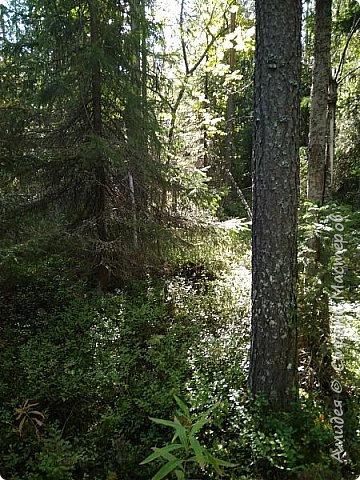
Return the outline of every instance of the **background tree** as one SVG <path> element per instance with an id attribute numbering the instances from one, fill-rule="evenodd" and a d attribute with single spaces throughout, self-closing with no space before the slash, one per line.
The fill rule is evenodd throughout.
<path id="1" fill-rule="evenodd" d="M 329 122 L 328 107 L 329 91 L 332 77 L 331 66 L 332 0 L 317 0 L 315 4 L 314 51 L 311 98 L 309 135 L 308 158 L 308 182 L 307 199 L 320 207 L 328 201 L 331 192 L 330 169 L 328 153 L 329 143 Z M 329 299 L 324 287 L 326 272 L 324 266 L 326 262 L 324 248 L 319 237 L 315 236 L 309 243 L 313 253 L 309 262 L 309 268 L 307 272 L 309 284 L 312 278 L 316 278 L 315 283 L 321 283 L 314 293 L 311 307 L 305 328 L 305 341 L 312 369 L 320 386 L 324 389 L 329 388 L 331 372 Z"/>
<path id="2" fill-rule="evenodd" d="M 179 164 L 192 163 L 198 168 L 206 167 L 203 172 L 209 181 L 209 186 L 222 189 L 223 193 L 219 211 L 225 216 L 237 215 L 251 217 L 249 206 L 251 183 L 250 165 L 251 149 L 252 89 L 254 35 L 254 18 L 250 11 L 244 6 L 235 5 L 231 2 L 211 2 L 205 7 L 196 3 L 188 12 L 185 3 L 179 13 L 179 41 L 181 48 L 177 53 L 180 58 L 180 71 L 171 71 L 171 76 L 175 76 L 178 94 L 172 101 L 177 113 L 176 119 L 171 122 L 170 139 L 176 137 L 177 142 L 172 145 L 173 152 L 178 158 Z M 184 83 L 186 65 L 197 66 Z M 194 48 L 194 38 L 201 39 L 203 47 L 202 52 Z M 203 133 L 199 137 L 199 127 Z M 243 194 L 243 189 L 248 195 Z"/>
<path id="3" fill-rule="evenodd" d="M 314 44 L 309 135 L 308 164 L 308 184 L 307 199 L 320 207 L 326 204 L 331 200 L 334 190 L 335 119 L 338 93 L 338 85 L 341 79 L 348 48 L 356 31 L 359 20 L 355 9 L 349 19 L 352 24 L 345 38 L 341 42 L 337 34 L 337 42 L 333 49 L 331 44 L 332 24 L 332 1 L 318 1 L 315 4 Z M 307 280 L 308 287 L 311 298 L 306 320 L 305 333 L 305 343 L 311 369 L 314 375 L 313 384 L 321 387 L 323 391 L 329 391 L 332 373 L 331 364 L 330 312 L 329 301 L 326 285 L 329 281 L 328 269 L 329 253 L 318 231 L 309 241 L 311 252 L 308 257 Z M 332 57 L 339 58 L 337 67 L 332 69 Z M 337 19 L 342 17 L 339 8 L 336 12 Z"/>
<path id="4" fill-rule="evenodd" d="M 330 102 L 329 107 L 331 129 L 329 134 L 330 142 L 329 154 L 335 158 L 329 162 L 332 169 L 332 189 L 336 198 L 346 198 L 350 204 L 359 205 L 360 200 L 359 193 L 359 173 L 353 153 L 357 143 L 356 126 L 356 113 L 357 91 L 359 79 L 359 66 L 358 62 L 359 52 L 360 10 L 360 6 L 358 2 L 350 0 L 342 4 L 337 9 L 333 27 L 334 42 L 333 65 L 336 67 L 333 74 L 332 93 L 329 97 Z"/>
<path id="5" fill-rule="evenodd" d="M 332 0 L 317 0 L 315 6 L 314 54 L 314 61 L 312 87 L 310 116 L 309 149 L 308 188 L 308 199 L 313 202 L 321 206 L 328 194 L 325 192 L 326 184 L 326 174 L 327 170 L 326 161 L 326 156 L 328 133 L 328 99 L 331 74 L 331 16 Z"/>
<path id="6" fill-rule="evenodd" d="M 62 2 L 50 5 L 41 1 L 25 2 L 19 7 L 15 2 L 9 11 L 9 17 L 17 36 L 9 35 L 5 42 L 11 61 L 4 64 L 5 85 L 10 87 L 15 67 L 25 100 L 21 103 L 18 96 L 7 106 L 9 112 L 14 110 L 18 101 L 34 119 L 18 137 L 27 138 L 26 155 L 30 152 L 34 163 L 29 181 L 24 178 L 17 190 L 21 195 L 22 187 L 38 193 L 27 199 L 26 211 L 36 206 L 48 209 L 50 219 L 56 210 L 60 235 L 70 235 L 82 257 L 98 280 L 102 288 L 106 289 L 112 279 L 121 279 L 128 274 L 143 271 L 151 264 L 154 268 L 159 262 L 154 232 L 160 232 L 158 190 L 163 181 L 156 119 L 151 102 L 146 93 L 147 84 L 151 79 L 147 59 L 151 56 L 149 40 L 155 29 L 145 17 L 145 5 L 109 1 L 100 3 L 95 0 L 87 2 Z M 9 207 L 8 218 L 14 214 Z"/>

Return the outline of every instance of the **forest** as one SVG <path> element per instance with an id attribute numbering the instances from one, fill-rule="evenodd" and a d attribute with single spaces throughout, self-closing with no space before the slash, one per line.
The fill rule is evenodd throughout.
<path id="1" fill-rule="evenodd" d="M 0 480 L 335 480 L 360 478 L 360 244 L 360 0 L 0 0 Z"/>

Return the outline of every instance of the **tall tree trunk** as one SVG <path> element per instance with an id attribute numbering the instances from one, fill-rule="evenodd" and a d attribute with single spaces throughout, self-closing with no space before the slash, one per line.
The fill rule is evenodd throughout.
<path id="1" fill-rule="evenodd" d="M 328 97 L 329 86 L 331 77 L 331 10 L 332 0 L 316 0 L 315 9 L 315 30 L 314 61 L 311 100 L 309 142 L 308 167 L 308 189 L 307 196 L 309 200 L 320 206 L 324 203 L 326 180 L 326 155 L 328 127 L 327 117 Z"/>
<path id="2" fill-rule="evenodd" d="M 334 166 L 335 139 L 336 127 L 336 112 L 338 83 L 335 78 L 331 78 L 329 85 L 328 99 L 327 118 L 327 137 L 326 160 L 325 159 L 326 167 L 326 174 L 325 183 L 324 202 L 326 203 L 331 200 L 332 188 L 333 188 Z"/>
<path id="3" fill-rule="evenodd" d="M 208 151 L 209 145 L 209 141 L 207 129 L 206 125 L 203 125 L 203 148 L 204 152 L 203 161 L 203 167 L 208 167 L 209 163 L 209 155 Z M 204 108 L 208 108 L 209 92 L 209 73 L 207 69 L 205 69 L 204 76 Z M 206 65 L 208 62 L 208 54 L 206 57 Z M 208 36 L 207 34 L 207 44 L 208 42 Z"/>
<path id="4" fill-rule="evenodd" d="M 229 91 L 226 108 L 226 123 L 225 156 L 223 168 L 223 176 L 225 181 L 228 181 L 233 189 L 234 193 L 236 193 L 246 212 L 249 219 L 252 217 L 251 210 L 243 193 L 240 187 L 237 183 L 231 171 L 235 156 L 235 142 L 234 144 L 235 137 L 234 133 L 235 121 L 235 114 L 236 98 L 234 81 L 231 81 L 228 85 Z M 235 45 L 233 42 L 233 46 L 229 49 L 228 56 L 228 61 L 231 75 L 236 70 L 236 54 Z M 236 28 L 236 13 L 232 12 L 230 18 L 230 33 L 234 33 Z"/>
<path id="5" fill-rule="evenodd" d="M 316 0 L 315 7 L 314 60 L 312 83 L 310 118 L 308 164 L 308 186 L 307 199 L 321 207 L 331 198 L 331 161 L 332 145 L 330 145 L 330 128 L 333 128 L 333 122 L 331 118 L 334 112 L 333 107 L 329 111 L 329 89 L 332 82 L 331 69 L 331 38 L 332 16 L 332 0 Z M 305 320 L 305 331 L 304 348 L 310 359 L 310 367 L 313 373 L 314 383 L 308 387 L 320 386 L 323 391 L 330 389 L 331 365 L 329 299 L 324 287 L 327 268 L 327 258 L 325 249 L 321 238 L 315 236 L 308 242 L 312 252 L 309 256 L 308 266 L 306 275 L 310 293 L 316 283 L 318 290 L 312 297 L 311 314 Z M 316 282 L 311 280 L 317 278 Z"/>
<path id="6" fill-rule="evenodd" d="M 145 0 L 140 0 L 141 20 L 140 24 L 141 30 L 141 95 L 141 112 L 144 123 L 145 132 L 144 133 L 144 149 L 147 153 L 148 149 L 148 145 L 147 128 L 148 118 L 146 106 L 147 102 L 147 98 L 148 94 L 147 89 L 148 63 L 148 56 L 146 39 L 146 28 L 145 24 L 146 10 L 146 4 Z"/>
<path id="7" fill-rule="evenodd" d="M 130 165 L 128 173 L 128 184 L 130 200 L 130 205 L 132 213 L 132 227 L 133 247 L 137 250 L 139 242 L 139 237 L 138 214 L 140 205 L 144 210 L 146 207 L 146 199 L 140 197 L 140 193 L 137 187 L 139 181 L 138 168 L 136 164 L 136 156 L 132 153 L 141 151 L 141 158 L 146 158 L 148 145 L 146 116 L 145 109 L 147 93 L 146 85 L 147 73 L 146 43 L 144 22 L 145 16 L 145 4 L 144 0 L 130 0 L 129 4 L 130 8 L 130 21 L 132 40 L 131 44 L 132 46 L 131 76 L 132 86 L 131 92 L 132 96 L 131 100 L 126 107 L 124 116 L 127 132 L 127 136 L 131 154 Z"/>
<path id="8" fill-rule="evenodd" d="M 108 241 L 107 224 L 106 220 L 107 198 L 107 174 L 103 156 L 99 150 L 96 160 L 94 170 L 95 181 L 93 194 L 94 210 L 98 239 L 102 242 Z M 92 104 L 92 126 L 93 132 L 97 137 L 102 137 L 103 133 L 102 114 L 102 89 L 101 66 L 99 58 L 94 58 L 92 66 L 92 96 L 91 100 Z M 97 51 L 101 43 L 100 18 L 98 0 L 90 0 L 89 4 L 90 20 L 90 40 L 93 53 Z M 103 253 L 101 253 L 97 259 L 97 263 L 96 270 L 100 288 L 103 292 L 107 289 L 110 278 L 110 274 L 106 258 Z M 99 250 L 103 252 L 103 248 Z"/>
<path id="9" fill-rule="evenodd" d="M 227 128 L 226 147 L 226 152 L 225 167 L 231 170 L 231 166 L 232 160 L 234 156 L 234 131 L 235 109 L 235 97 L 234 88 L 235 86 L 233 80 L 228 84 L 229 92 L 227 100 L 226 111 L 226 124 Z M 233 73 L 235 71 L 236 63 L 236 57 L 235 44 L 229 49 L 228 57 L 228 61 L 230 69 L 230 73 Z M 236 28 L 236 13 L 231 13 L 230 22 L 230 33 L 234 32 Z"/>
<path id="10" fill-rule="evenodd" d="M 256 0 L 256 37 L 257 45 L 256 50 L 253 183 L 253 232 L 252 236 L 253 260 L 252 297 L 252 333 L 249 384 L 253 394 L 265 394 L 272 409 L 287 409 L 293 397 L 293 390 L 296 386 L 297 355 L 296 300 L 296 280 L 298 181 L 299 166 L 298 151 L 299 100 L 301 51 L 300 38 L 301 0 Z"/>
<path id="11" fill-rule="evenodd" d="M 102 134 L 102 126 L 101 103 L 101 67 L 99 59 L 94 59 L 92 70 L 92 92 L 93 126 L 94 134 L 101 136 Z M 99 47 L 100 41 L 100 35 L 99 12 L 97 0 L 91 0 L 90 5 L 90 39 L 93 50 L 95 50 Z"/>
<path id="12" fill-rule="evenodd" d="M 103 241 L 107 240 L 105 213 L 106 205 L 106 171 L 101 153 L 99 152 L 95 167 L 95 176 L 96 180 L 95 189 L 95 214 L 99 239 Z M 101 81 L 101 67 L 99 59 L 94 59 L 92 69 L 92 124 L 93 132 L 96 136 L 101 137 L 103 133 L 102 118 L 102 104 Z M 97 50 L 100 44 L 100 27 L 99 10 L 97 0 L 91 0 L 89 4 L 90 8 L 90 40 L 93 51 Z"/>

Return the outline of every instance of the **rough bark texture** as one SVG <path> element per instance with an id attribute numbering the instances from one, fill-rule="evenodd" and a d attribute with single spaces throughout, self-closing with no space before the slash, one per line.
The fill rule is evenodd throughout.
<path id="1" fill-rule="evenodd" d="M 337 83 L 336 79 L 331 78 L 329 85 L 328 103 L 327 114 L 327 128 L 328 136 L 327 140 L 326 157 L 326 173 L 324 193 L 324 203 L 331 201 L 333 182 L 334 162 L 335 142 L 336 126 L 335 122 L 336 118 L 336 112 L 338 83 Z"/>
<path id="2" fill-rule="evenodd" d="M 313 202 L 321 206 L 324 201 L 326 180 L 326 153 L 328 129 L 327 115 L 328 97 L 328 92 L 331 75 L 331 8 L 332 0 L 316 0 L 315 11 L 315 33 L 314 60 L 311 101 L 309 140 L 308 186 L 308 199 Z"/>
<path id="3" fill-rule="evenodd" d="M 273 409 L 283 409 L 288 407 L 292 398 L 292 390 L 296 385 L 297 355 L 296 302 L 296 238 L 298 195 L 298 132 L 299 110 L 300 66 L 301 51 L 300 40 L 301 5 L 299 0 L 257 0 L 256 5 L 257 24 L 256 37 L 257 42 L 255 80 L 255 117 L 253 176 L 253 277 L 252 300 L 252 337 L 249 382 L 253 394 L 264 394 Z"/>
<path id="4" fill-rule="evenodd" d="M 308 189 L 307 196 L 309 200 L 321 206 L 331 199 L 331 184 L 333 141 L 330 137 L 334 126 L 334 111 L 336 103 L 336 88 L 331 96 L 331 87 L 335 87 L 336 83 L 332 81 L 331 68 L 331 39 L 332 17 L 332 0 L 316 0 L 315 7 L 314 58 L 311 99 L 309 139 L 308 168 Z M 312 279 L 316 278 L 316 283 L 320 286 L 319 291 L 312 301 L 311 308 L 311 315 L 305 319 L 305 331 L 304 348 L 310 360 L 309 364 L 313 377 L 313 384 L 309 383 L 308 388 L 320 387 L 323 392 L 331 392 L 330 383 L 332 374 L 331 361 L 329 301 L 328 295 L 323 287 L 326 281 L 328 260 L 326 252 L 321 238 L 315 237 L 309 240 L 309 246 L 312 251 L 309 256 L 306 276 L 311 290 L 314 284 Z"/>

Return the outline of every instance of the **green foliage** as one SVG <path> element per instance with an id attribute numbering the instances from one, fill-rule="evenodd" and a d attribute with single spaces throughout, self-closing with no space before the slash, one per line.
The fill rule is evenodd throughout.
<path id="1" fill-rule="evenodd" d="M 340 466 L 335 464 L 331 459 L 331 453 L 333 442 L 333 434 L 329 419 L 332 412 L 322 405 L 316 403 L 314 399 L 302 397 L 298 404 L 294 404 L 290 412 L 282 413 L 271 413 L 265 401 L 260 398 L 255 401 L 243 393 L 239 393 L 234 401 L 221 405 L 214 420 L 220 426 L 219 430 L 215 430 L 218 444 L 214 443 L 213 448 L 221 449 L 230 459 L 239 465 L 230 474 L 229 478 L 236 480 L 240 478 L 289 479 L 302 479 L 313 478 L 322 479 L 338 479 L 342 478 Z"/>
<path id="2" fill-rule="evenodd" d="M 356 308 L 359 261 L 357 238 L 359 227 L 359 215 L 348 206 L 332 202 L 320 208 L 305 201 L 301 210 L 299 230 L 300 235 L 299 250 L 298 315 L 300 336 L 300 359 L 299 378 L 300 386 L 308 391 L 317 388 L 326 390 L 325 365 L 330 363 L 329 359 L 334 348 L 334 344 L 340 342 L 332 333 L 332 319 L 342 317 L 342 341 L 346 346 L 346 355 L 352 356 L 357 347 L 350 345 L 350 338 L 349 331 L 351 320 L 346 311 Z M 336 279 L 341 281 L 341 295 L 336 294 Z M 334 219 L 341 219 L 338 226 Z M 336 239 L 342 239 L 342 244 L 337 243 Z M 331 375 L 330 366 L 326 375 Z M 343 272 L 339 277 L 335 271 Z M 339 261 L 342 267 L 339 271 Z"/>
<path id="3" fill-rule="evenodd" d="M 295 405 L 292 412 L 278 415 L 273 414 L 269 415 L 264 415 L 260 407 L 258 421 L 258 427 L 261 432 L 257 438 L 255 436 L 255 455 L 258 456 L 260 462 L 267 461 L 275 467 L 281 470 L 295 471 L 305 471 L 317 463 L 325 469 L 326 465 L 330 463 L 330 457 L 328 447 L 332 439 L 332 434 L 329 423 L 324 422 L 323 410 L 310 402 L 303 401 L 303 404 Z"/>
<path id="4" fill-rule="evenodd" d="M 173 395 L 187 400 L 192 426 L 212 404 L 211 422 L 206 422 L 194 436 L 203 450 L 186 436 L 191 431 L 180 421 L 189 415 L 182 404 L 175 413 L 180 422 L 181 438 L 173 441 L 168 454 L 180 459 L 194 460 L 185 464 L 192 475 L 202 456 L 209 464 L 203 472 L 199 467 L 196 476 L 209 480 L 216 474 L 210 467 L 212 457 L 228 459 L 237 466 L 225 471 L 225 478 L 248 480 L 257 475 L 287 475 L 297 480 L 307 478 L 336 479 L 340 476 L 329 461 L 334 434 L 328 420 L 329 414 L 316 399 L 305 400 L 289 414 L 270 415 L 261 404 L 255 404 L 247 395 L 247 356 L 249 340 L 250 260 L 247 243 L 248 232 L 221 225 L 218 242 L 211 244 L 197 242 L 200 237 L 192 237 L 193 246 L 180 256 L 178 251 L 169 270 L 160 277 L 128 284 L 126 290 L 101 296 L 81 279 L 81 263 L 75 272 L 70 259 L 53 256 L 41 261 L 38 253 L 30 260 L 31 252 L 22 255 L 17 251 L 3 262 L 1 293 L 4 315 L 2 325 L 0 364 L 3 379 L 0 383 L 1 408 L 0 469 L 5 478 L 62 479 L 87 479 L 121 478 L 125 480 L 149 480 L 162 466 L 157 459 L 138 467 L 153 445 L 167 445 L 167 430 L 147 418 L 173 418 Z M 346 467 L 354 472 L 358 452 L 356 391 L 358 366 L 355 345 L 346 354 L 349 394 L 346 417 L 346 447 L 353 462 Z M 15 410 L 26 400 L 40 404 L 33 408 L 46 416 L 37 436 L 32 428 L 25 428 L 21 437 L 15 430 L 20 426 Z M 357 217 L 341 208 L 335 211 L 346 218 L 346 229 L 353 260 L 356 246 L 352 236 L 357 228 Z M 324 228 L 329 210 L 313 228 L 329 236 L 328 247 L 334 232 Z M 187 445 L 188 455 L 181 449 L 172 445 Z M 349 288 L 349 302 L 354 297 Z"/>
<path id="5" fill-rule="evenodd" d="M 29 473 L 29 479 L 34 480 L 71 480 L 77 464 L 82 455 L 75 451 L 73 446 L 69 441 L 62 439 L 62 432 L 53 427 L 48 432 L 46 437 L 43 438 L 40 452 L 35 456 L 33 461 L 30 464 L 30 469 L 33 469 L 33 473 Z"/>
<path id="6" fill-rule="evenodd" d="M 338 130 L 336 147 L 335 182 L 335 197 L 337 200 L 352 206 L 354 210 L 358 209 L 360 204 L 359 189 L 360 168 L 358 159 L 360 147 L 359 138 L 359 102 L 357 93 L 359 89 L 360 82 L 358 77 L 352 78 L 350 77 L 347 81 L 346 87 L 340 91 L 340 97 L 338 103 L 338 111 L 337 126 Z M 359 54 L 357 51 L 353 56 L 357 59 Z"/>
<path id="7" fill-rule="evenodd" d="M 101 480 L 115 473 L 125 480 L 148 479 L 154 472 L 151 464 L 139 469 L 139 463 L 153 445 L 166 442 L 166 434 L 148 421 L 149 416 L 171 416 L 173 412 L 173 395 L 183 395 L 193 367 L 189 360 L 189 349 L 199 342 L 200 332 L 205 328 L 215 331 L 220 324 L 224 327 L 231 315 L 233 299 L 237 292 L 236 281 L 211 272 L 220 266 L 221 248 L 219 243 L 218 257 L 205 266 L 194 262 L 204 258 L 204 249 L 199 248 L 192 258 L 186 257 L 177 272 L 162 278 L 128 284 L 126 291 L 101 295 L 82 279 L 84 272 L 79 263 L 77 272 L 72 260 L 53 256 L 43 259 L 39 255 L 21 254 L 17 251 L 3 263 L 1 290 L 3 309 L 0 361 L 2 376 L 0 384 L 1 408 L 0 469 L 5 478 L 79 478 L 95 478 Z M 15 430 L 20 425 L 15 410 L 26 400 L 31 404 L 37 403 L 36 410 L 45 415 L 44 427 L 39 428 L 39 439 L 31 429 L 24 430 L 21 438 Z M 244 246 L 236 250 L 234 241 L 234 251 L 228 253 L 232 258 L 243 251 Z M 60 435 L 59 448 L 55 449 L 56 435 Z"/>
<path id="8" fill-rule="evenodd" d="M 187 5 L 182 29 L 190 68 L 205 51 L 203 61 L 191 75 L 184 75 L 182 49 L 166 44 L 161 29 L 152 16 L 154 6 L 148 2 L 102 1 L 99 42 L 91 42 L 91 7 L 101 2 L 9 0 L 2 11 L 0 74 L 0 145 L 1 161 L 0 184 L 0 306 L 0 473 L 8 480 L 146 480 L 164 477 L 214 479 L 218 475 L 234 480 L 282 478 L 298 480 L 337 480 L 350 473 L 359 474 L 358 398 L 359 376 L 358 268 L 359 264 L 358 233 L 359 119 L 356 34 L 350 42 L 339 93 L 335 174 L 336 202 L 320 209 L 306 203 L 300 209 L 299 282 L 299 319 L 311 319 L 313 302 L 322 290 L 330 293 L 334 230 L 330 214 L 344 217 L 345 253 L 344 300 L 331 305 L 345 320 L 344 350 L 345 444 L 348 457 L 342 469 L 330 462 L 334 434 L 322 395 L 301 391 L 301 400 L 290 412 L 272 415 L 261 401 L 254 402 L 247 394 L 248 352 L 250 337 L 250 224 L 233 218 L 220 223 L 215 217 L 245 217 L 244 209 L 224 174 L 227 167 L 250 203 L 250 162 L 252 143 L 253 14 L 245 2 L 240 8 L 225 0 Z M 334 31 L 337 61 L 360 8 L 353 0 L 340 5 Z M 313 251 L 308 241 L 315 237 L 325 241 L 319 272 L 304 279 L 304 270 Z M 93 74 L 100 63 L 102 134 L 94 131 Z M 306 145 L 310 67 L 304 66 L 302 145 Z M 101 266 L 112 278 L 102 291 L 97 268 Z M 229 94 L 234 96 L 234 120 L 226 119 Z M 302 152 L 302 189 L 305 194 L 306 150 Z M 234 71 L 230 72 L 228 57 L 231 46 L 236 50 Z M 229 32 L 230 13 L 236 13 L 236 32 Z M 310 378 L 305 361 L 301 363 L 300 378 Z M 141 463 L 153 445 L 164 445 Z M 165 426 L 173 429 L 176 436 L 170 444 Z M 229 126 L 231 122 L 233 151 L 229 153 Z M 223 471 L 226 463 L 218 458 L 230 459 L 234 466 Z M 175 122 L 173 138 L 168 138 L 172 118 Z M 130 172 L 134 181 L 133 199 L 129 181 Z M 311 31 L 314 16 L 308 18 Z"/>
<path id="9" fill-rule="evenodd" d="M 203 446 L 199 442 L 196 435 L 210 421 L 209 416 L 213 409 L 213 406 L 204 413 L 196 418 L 191 415 L 189 408 L 182 400 L 175 396 L 175 399 L 179 409 L 174 417 L 174 421 L 151 418 L 154 423 L 173 428 L 174 434 L 171 443 L 161 448 L 154 448 L 154 453 L 150 454 L 141 464 L 145 464 L 161 458 L 167 461 L 154 476 L 151 480 L 160 480 L 167 477 L 170 473 L 175 473 L 177 480 L 185 480 L 190 472 L 194 473 L 194 469 L 188 466 L 193 463 L 202 471 L 214 471 L 218 477 L 223 475 L 223 467 L 235 467 L 235 465 L 215 457 Z M 174 443 L 177 439 L 180 443 Z"/>
<path id="10" fill-rule="evenodd" d="M 212 457 L 228 459 L 237 466 L 226 470 L 224 478 L 249 479 L 256 475 L 288 475 L 296 480 L 305 478 L 336 479 L 340 476 L 330 462 L 334 434 L 328 420 L 329 414 L 316 399 L 305 400 L 290 413 L 271 416 L 261 404 L 255 404 L 247 396 L 247 356 L 249 337 L 249 260 L 244 232 L 220 230 L 222 236 L 229 235 L 226 249 L 220 242 L 212 247 L 213 257 L 206 243 L 190 250 L 161 278 L 128 284 L 127 290 L 101 296 L 76 275 L 69 260 L 55 256 L 41 262 L 16 253 L 17 262 L 5 261 L 1 289 L 3 312 L 0 360 L 2 379 L 0 383 L 1 407 L 0 469 L 5 478 L 61 479 L 118 478 L 132 480 L 152 478 L 162 465 L 154 461 L 138 467 L 153 445 L 166 445 L 169 440 L 162 426 L 148 420 L 149 416 L 170 418 L 174 415 L 173 396 L 187 398 L 192 426 L 212 404 L 211 422 L 207 422 L 193 435 L 202 447 L 185 435 L 191 432 L 181 421 L 189 415 L 183 404 L 175 414 L 182 426 L 176 423 L 181 438 L 174 440 L 168 454 L 180 459 L 194 460 L 184 465 L 192 472 L 203 456 L 208 463 L 205 472 L 198 468 L 197 477 L 206 479 L 215 478 L 210 467 Z M 349 369 L 346 385 L 350 386 L 346 417 L 346 447 L 353 462 L 346 467 L 354 471 L 358 455 L 356 388 L 358 365 L 355 350 L 348 349 L 346 359 Z M 25 428 L 21 437 L 15 430 L 20 426 L 15 409 L 25 402 L 40 404 L 33 408 L 46 416 L 37 436 L 34 430 Z M 340 209 L 335 212 L 344 215 L 350 250 L 356 246 L 352 236 L 357 226 L 357 217 Z M 315 225 L 319 232 L 329 234 L 329 249 L 333 232 Z M 183 448 L 171 450 L 175 444 L 187 445 L 188 455 Z"/>
<path id="11" fill-rule="evenodd" d="M 335 261 L 334 236 L 339 233 L 335 227 L 335 222 L 331 219 L 337 217 L 342 219 L 344 230 L 340 232 L 344 240 L 344 250 L 343 255 L 345 271 L 344 276 L 344 286 L 343 297 L 351 302 L 356 299 L 356 286 L 358 283 L 358 267 L 360 259 L 358 252 L 357 238 L 360 227 L 360 220 L 359 213 L 354 211 L 349 206 L 332 202 L 320 208 L 310 203 L 305 202 L 301 211 L 299 231 L 300 235 L 299 252 L 299 260 L 303 276 L 309 259 L 309 254 L 315 253 L 310 244 L 311 239 L 317 238 L 321 241 L 324 247 L 323 255 L 318 264 L 318 270 L 313 278 L 306 277 L 306 283 L 312 287 L 304 294 L 313 297 L 318 295 L 321 289 L 331 295 L 331 286 L 334 282 L 332 267 Z M 300 296 L 300 302 L 306 301 L 310 309 L 311 305 L 311 299 L 307 300 Z M 305 278 L 301 275 L 299 283 L 305 284 Z M 323 282 L 316 281 L 319 277 Z"/>

